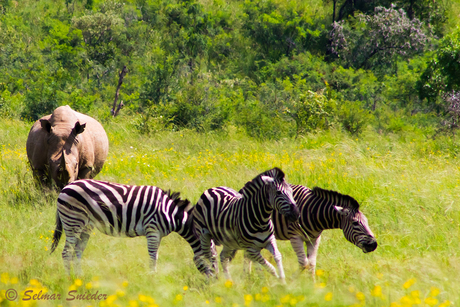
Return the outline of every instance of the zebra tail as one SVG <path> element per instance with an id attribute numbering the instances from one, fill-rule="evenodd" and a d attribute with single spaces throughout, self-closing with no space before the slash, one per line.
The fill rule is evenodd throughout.
<path id="1" fill-rule="evenodd" d="M 52 245 L 50 254 L 52 254 L 58 245 L 61 237 L 62 235 L 62 223 L 59 214 L 58 210 L 56 213 L 56 226 L 53 237 L 52 241 Z"/>

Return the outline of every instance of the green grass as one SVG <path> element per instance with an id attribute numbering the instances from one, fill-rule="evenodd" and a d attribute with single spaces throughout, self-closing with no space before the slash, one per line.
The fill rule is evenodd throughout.
<path id="1" fill-rule="evenodd" d="M 357 139 L 335 130 L 282 141 L 258 142 L 232 130 L 224 134 L 198 134 L 192 131 L 162 132 L 148 136 L 139 135 L 120 119 L 105 125 L 110 141 L 109 158 L 97 179 L 129 184 L 148 184 L 179 192 L 194 203 L 206 188 L 223 185 L 238 189 L 262 171 L 278 166 L 285 170 L 289 182 L 313 187 L 318 186 L 351 195 L 359 201 L 379 244 L 375 252 L 366 254 L 345 240 L 340 230 L 325 231 L 319 251 L 317 267 L 319 275 L 315 283 L 305 274 L 298 274 L 296 256 L 288 242 L 279 242 L 287 278 L 285 286 L 266 273 L 255 270 L 249 276 L 243 272 L 242 252 L 238 253 L 230 268 L 234 283 L 227 283 L 222 276 L 217 280 L 209 282 L 194 268 L 191 248 L 176 233 L 164 238 L 160 247 L 158 274 L 148 274 L 148 256 L 145 238 L 113 238 L 97 232 L 92 236 L 83 256 L 83 275 L 80 280 L 65 277 L 61 256 L 64 236 L 55 253 L 49 254 L 54 227 L 57 192 L 40 190 L 34 186 L 25 151 L 25 142 L 31 124 L 3 118 L 0 124 L 0 275 L 0 306 L 36 305 L 41 306 L 147 306 L 153 302 L 160 306 L 320 306 L 364 305 L 369 306 L 438 306 L 442 303 L 454 305 L 459 302 L 460 269 L 459 246 L 460 231 L 459 194 L 460 164 L 455 155 L 458 145 L 454 140 L 447 138 L 433 140 L 420 133 L 387 136 L 368 131 Z M 16 301 L 11 303 L 5 299 L 5 290 L 13 288 L 19 292 L 34 289 L 35 293 L 46 288 L 47 294 L 61 294 L 64 299 L 57 301 Z M 68 290 L 76 288 L 81 295 L 87 292 L 109 295 L 106 301 L 77 300 L 66 301 Z M 267 251 L 263 254 L 273 262 Z"/>

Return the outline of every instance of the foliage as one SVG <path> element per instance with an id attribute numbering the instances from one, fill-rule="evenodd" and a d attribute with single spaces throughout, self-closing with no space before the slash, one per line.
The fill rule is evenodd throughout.
<path id="1" fill-rule="evenodd" d="M 308 50 L 315 50 L 319 42 L 324 42 L 325 28 L 320 19 L 314 20 L 312 14 L 309 10 L 306 4 L 297 6 L 294 2 L 289 5 L 283 5 L 279 2 L 272 0 L 267 1 L 246 1 L 244 5 L 244 24 L 243 28 L 254 41 L 257 45 L 260 55 L 261 60 L 269 62 L 275 62 L 284 56 L 289 57 L 295 52 L 299 53 Z"/>
<path id="2" fill-rule="evenodd" d="M 398 58 L 407 59 L 415 55 L 423 52 L 425 47 L 428 42 L 429 36 L 423 28 L 422 24 L 419 20 L 415 18 L 411 20 L 406 16 L 406 12 L 401 9 L 397 10 L 393 7 L 387 9 L 383 7 L 377 7 L 373 16 L 358 14 L 354 19 L 349 22 L 342 21 L 334 23 L 331 33 L 332 45 L 332 52 L 338 55 L 342 63 L 350 67 L 371 69 L 378 71 L 384 68 L 390 68 Z"/>
<path id="3" fill-rule="evenodd" d="M 445 114 L 444 119 L 441 123 L 442 128 L 437 131 L 437 133 L 448 132 L 455 134 L 455 131 L 460 128 L 460 92 L 451 91 L 453 92 L 444 94 L 443 100 L 445 101 Z"/>
<path id="4" fill-rule="evenodd" d="M 372 118 L 368 110 L 363 109 L 359 102 L 344 101 L 341 105 L 338 111 L 337 118 L 338 116 L 338 121 L 344 129 L 352 135 L 356 135 L 361 134 L 370 122 Z"/>
<path id="5" fill-rule="evenodd" d="M 460 27 L 457 27 L 455 31 L 444 37 L 439 43 L 439 47 L 433 54 L 433 58 L 429 61 L 428 66 L 420 78 L 418 84 L 419 94 L 421 99 L 427 99 L 432 104 L 436 103 L 437 98 L 450 92 L 460 90 Z"/>
<path id="6" fill-rule="evenodd" d="M 415 0 L 376 0 L 372 1 L 360 0 L 323 0 L 326 4 L 332 1 L 332 22 L 337 21 L 346 20 L 353 16 L 358 12 L 368 15 L 372 15 L 376 7 L 389 7 L 393 5 L 405 11 L 409 19 L 413 19 L 416 18 L 434 29 L 435 34 L 439 35 L 443 33 L 445 23 L 447 22 L 448 10 L 449 8 L 448 1 Z"/>
<path id="7" fill-rule="evenodd" d="M 444 18 L 455 15 L 460 6 L 454 3 L 404 0 L 394 2 L 397 8 L 382 9 L 391 5 L 387 0 L 287 1 L 272 0 L 262 1 L 149 0 L 111 1 L 87 0 L 26 0 L 22 1 L 1 1 L 0 26 L 0 108 L 2 116 L 35 119 L 51 112 L 56 106 L 68 104 L 80 112 L 95 114 L 108 122 L 121 67 L 126 66 L 128 70 L 118 96 L 125 106 L 122 118 L 134 122 L 141 131 L 191 129 L 204 131 L 239 128 L 259 138 L 278 139 L 325 129 L 338 122 L 342 125 L 346 117 L 353 123 L 355 114 L 365 114 L 367 124 L 378 130 L 386 131 L 390 121 L 402 121 L 393 127 L 408 127 L 415 124 L 428 128 L 432 123 L 432 110 L 442 114 L 442 95 L 427 99 L 418 98 L 416 84 L 426 67 L 429 53 L 417 56 L 428 36 L 418 20 L 441 36 L 448 32 L 454 22 Z M 336 5 L 336 18 L 340 12 L 349 54 L 337 58 L 331 52 L 331 14 L 332 3 Z M 384 34 L 403 47 L 397 52 L 383 43 Z M 311 93 L 321 96 L 326 87 L 324 104 L 310 97 Z M 385 48 L 372 56 L 372 44 Z M 294 113 L 308 105 L 309 110 L 299 117 Z M 420 49 L 405 50 L 409 45 Z"/>

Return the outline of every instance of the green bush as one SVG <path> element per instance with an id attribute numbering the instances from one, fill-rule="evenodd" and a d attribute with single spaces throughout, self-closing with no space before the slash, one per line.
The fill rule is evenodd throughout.
<path id="1" fill-rule="evenodd" d="M 338 121 L 345 130 L 353 135 L 361 134 L 370 122 L 372 118 L 369 110 L 362 109 L 362 103 L 355 101 L 344 101 L 340 103 L 340 107 L 338 113 Z"/>

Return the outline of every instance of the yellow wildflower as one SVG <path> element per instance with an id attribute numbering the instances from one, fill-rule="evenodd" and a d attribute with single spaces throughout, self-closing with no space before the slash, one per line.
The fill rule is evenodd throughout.
<path id="1" fill-rule="evenodd" d="M 267 294 L 263 294 L 261 299 L 262 303 L 263 301 L 264 303 L 269 301 L 270 300 L 270 296 Z"/>
<path id="2" fill-rule="evenodd" d="M 408 280 L 403 284 L 403 288 L 406 289 L 410 288 L 416 281 L 416 280 L 417 279 L 413 278 Z"/>
<path id="3" fill-rule="evenodd" d="M 376 285 L 372 291 L 371 289 L 371 295 L 375 297 L 380 297 L 384 296 L 382 294 L 382 290 L 381 286 L 377 285 Z"/>
<path id="4" fill-rule="evenodd" d="M 89 290 L 90 289 L 92 289 L 93 285 L 92 286 L 92 282 L 88 282 L 87 284 L 86 282 L 85 288 Z"/>
<path id="5" fill-rule="evenodd" d="M 363 302 L 365 300 L 365 296 L 363 292 L 358 292 L 356 293 L 356 297 L 359 301 Z"/>
<path id="6" fill-rule="evenodd" d="M 175 298 L 176 301 L 182 301 L 183 297 L 181 294 L 177 294 Z"/>
<path id="7" fill-rule="evenodd" d="M 125 294 L 125 292 L 121 290 L 118 290 L 117 289 L 116 294 L 118 297 L 123 297 Z"/>
<path id="8" fill-rule="evenodd" d="M 3 284 L 7 284 L 9 281 L 9 275 L 6 271 L 5 273 L 2 273 L 0 277 L 0 282 L 5 283 Z"/>
<path id="9" fill-rule="evenodd" d="M 280 299 L 280 301 L 283 305 L 284 304 L 289 302 L 290 300 L 290 295 L 288 294 L 284 296 Z"/>
<path id="10" fill-rule="evenodd" d="M 440 290 L 439 289 L 435 287 L 431 287 L 430 290 L 430 296 L 435 297 L 440 294 Z"/>
<path id="11" fill-rule="evenodd" d="M 291 298 L 289 302 L 289 303 L 291 306 L 295 306 L 297 303 L 298 302 L 297 299 L 293 298 Z"/>
<path id="12" fill-rule="evenodd" d="M 147 296 L 142 294 L 139 294 L 138 297 L 139 301 L 143 302 L 147 302 Z"/>
<path id="13" fill-rule="evenodd" d="M 331 292 L 329 292 L 325 295 L 324 300 L 327 301 L 331 301 L 333 297 L 333 293 Z"/>
<path id="14" fill-rule="evenodd" d="M 261 292 L 264 293 L 268 293 L 269 292 L 269 288 L 265 286 L 263 288 L 262 286 Z"/>
<path id="15" fill-rule="evenodd" d="M 445 301 L 438 306 L 439 307 L 447 307 L 451 305 L 451 302 L 448 300 Z"/>
<path id="16" fill-rule="evenodd" d="M 74 282 L 75 286 L 79 287 L 82 286 L 83 283 L 81 279 L 76 279 Z"/>
<path id="17" fill-rule="evenodd" d="M 188 290 L 188 286 L 184 286 L 183 289 L 185 291 L 187 291 Z"/>
<path id="18" fill-rule="evenodd" d="M 215 297 L 215 302 L 219 304 L 222 303 L 222 298 L 220 297 Z"/>
<path id="19" fill-rule="evenodd" d="M 438 304 L 438 300 L 436 298 L 430 297 L 428 297 L 424 300 L 425 304 L 426 304 L 430 306 L 434 306 Z"/>
<path id="20" fill-rule="evenodd" d="M 321 269 L 319 269 L 316 271 L 316 275 L 320 277 L 324 275 L 325 271 Z"/>
<path id="21" fill-rule="evenodd" d="M 124 282 L 123 280 L 122 287 L 126 288 L 129 284 L 129 282 L 125 280 Z"/>
<path id="22" fill-rule="evenodd" d="M 41 286 L 41 284 L 38 280 L 34 279 L 33 279 L 29 281 L 30 285 L 35 286 Z"/>
<path id="23" fill-rule="evenodd" d="M 233 282 L 230 280 L 226 280 L 225 285 L 224 283 L 225 287 L 230 288 L 233 286 Z"/>

